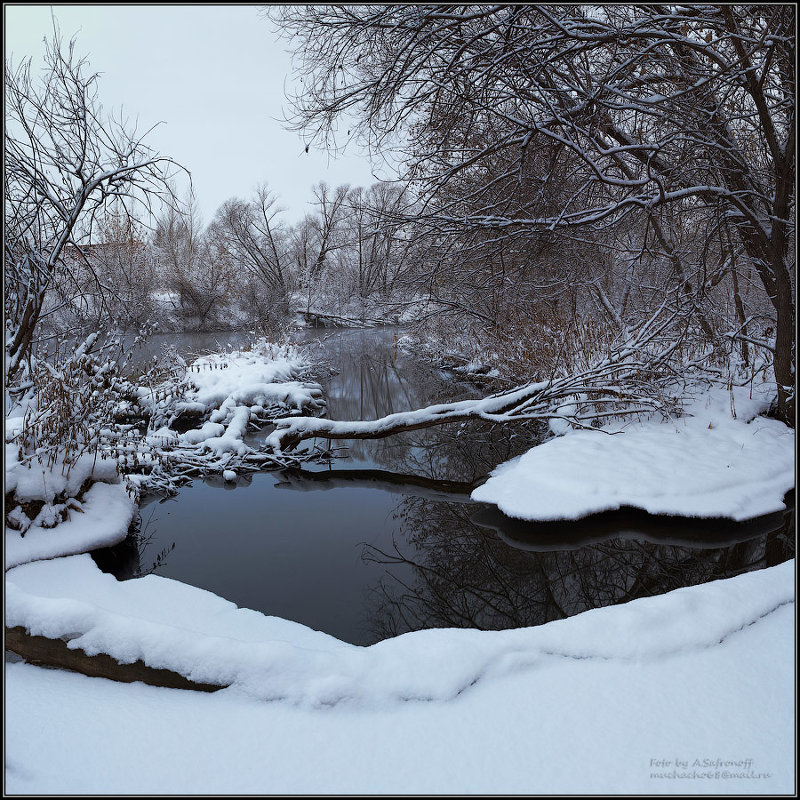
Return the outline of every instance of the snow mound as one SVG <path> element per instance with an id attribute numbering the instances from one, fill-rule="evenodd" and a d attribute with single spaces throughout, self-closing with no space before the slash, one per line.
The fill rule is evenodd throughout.
<path id="1" fill-rule="evenodd" d="M 685 416 L 665 422 L 656 419 L 627 426 L 624 430 L 608 427 L 597 431 L 577 430 L 552 439 L 494 470 L 487 482 L 473 491 L 473 500 L 496 504 L 506 515 L 529 520 L 575 519 L 595 513 L 630 506 L 655 514 L 726 518 L 744 520 L 784 509 L 783 496 L 794 486 L 795 446 L 794 431 L 777 420 L 756 416 L 768 406 L 766 398 L 750 399 L 747 388 L 735 387 L 733 393 L 717 388 L 689 403 Z"/>
<path id="2" fill-rule="evenodd" d="M 20 531 L 7 528 L 5 535 L 5 565 L 7 569 L 32 561 L 70 555 L 116 544 L 125 539 L 136 508 L 135 503 L 122 484 L 95 483 L 86 492 L 80 503 L 75 502 L 66 509 L 67 519 L 55 525 L 32 524 L 21 537 Z"/>
<path id="3" fill-rule="evenodd" d="M 278 415 L 295 414 L 305 410 L 316 412 L 324 408 L 321 385 L 297 379 L 310 367 L 306 358 L 292 345 L 277 345 L 260 339 L 250 350 L 216 353 L 198 358 L 187 366 L 181 396 L 159 412 L 170 425 L 182 415 L 204 421 L 179 434 L 164 425 L 148 437 L 151 445 L 163 444 L 165 437 L 173 439 L 174 444 L 187 447 L 197 446 L 221 459 L 229 455 L 244 455 L 249 449 L 242 440 L 251 422 L 257 426 Z M 143 389 L 140 400 L 145 404 L 151 402 Z"/>

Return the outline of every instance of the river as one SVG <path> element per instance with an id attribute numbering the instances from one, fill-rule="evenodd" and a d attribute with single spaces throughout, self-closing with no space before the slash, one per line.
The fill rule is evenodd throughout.
<path id="1" fill-rule="evenodd" d="M 743 524 L 648 516 L 631 510 L 605 514 L 580 522 L 536 524 L 511 521 L 493 508 L 469 501 L 470 490 L 498 464 L 524 452 L 546 435 L 540 424 L 531 422 L 511 427 L 477 421 L 455 426 L 442 426 L 372 441 L 354 441 L 331 465 L 287 473 L 256 473 L 232 486 L 220 480 L 198 481 L 167 501 L 144 498 L 138 543 L 96 556 L 100 564 L 126 578 L 151 572 L 207 589 L 242 606 L 299 622 L 361 646 L 412 630 L 439 627 L 498 629 L 536 625 L 584 611 L 777 564 L 794 556 L 793 511 Z M 335 419 L 370 419 L 436 402 L 480 396 L 477 388 L 403 353 L 396 345 L 397 330 L 305 330 L 295 335 L 308 349 L 328 403 L 328 416 Z M 184 353 L 242 341 L 239 334 L 169 335 L 162 339 Z M 252 435 L 253 445 L 266 434 Z"/>

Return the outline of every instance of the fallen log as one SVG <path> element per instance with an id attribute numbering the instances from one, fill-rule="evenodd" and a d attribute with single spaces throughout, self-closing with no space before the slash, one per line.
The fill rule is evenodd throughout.
<path id="1" fill-rule="evenodd" d="M 433 405 L 419 410 L 395 413 L 376 420 L 364 421 L 340 421 L 316 417 L 297 417 L 276 419 L 276 429 L 265 439 L 265 450 L 280 453 L 289 451 L 306 439 L 318 437 L 328 439 L 375 439 L 452 422 L 465 421 L 472 418 L 479 418 L 495 422 L 509 421 L 508 411 L 514 408 L 537 392 L 546 389 L 548 383 L 544 382 L 497 397 Z M 552 412 L 541 416 L 553 416 Z M 535 415 L 526 415 L 526 420 Z"/>
<path id="2" fill-rule="evenodd" d="M 92 656 L 79 649 L 70 649 L 66 641 L 30 634 L 23 626 L 5 627 L 5 649 L 22 657 L 26 662 L 37 665 L 71 670 L 92 677 L 100 677 L 125 683 L 140 682 L 157 687 L 213 692 L 226 687 L 217 685 L 195 682 L 178 673 L 168 669 L 150 667 L 141 660 L 128 664 L 120 663 L 110 656 L 102 653 Z"/>
<path id="3" fill-rule="evenodd" d="M 311 324 L 315 327 L 356 328 L 370 328 L 386 324 L 385 320 L 366 318 L 361 319 L 326 313 L 310 311 L 298 311 L 296 313 L 302 316 L 306 322 Z"/>
<path id="4" fill-rule="evenodd" d="M 635 328 L 625 331 L 596 362 L 578 372 L 529 384 L 480 399 L 432 405 L 421 409 L 391 414 L 376 420 L 339 421 L 316 417 L 294 417 L 275 420 L 276 429 L 266 438 L 264 452 L 285 453 L 309 438 L 338 439 L 378 439 L 409 431 L 476 418 L 497 423 L 505 423 L 527 419 L 562 420 L 577 428 L 596 428 L 603 418 L 659 412 L 668 417 L 669 407 L 677 403 L 677 399 L 666 396 L 666 387 L 675 381 L 675 373 L 669 362 L 679 348 L 681 339 L 674 336 L 673 327 L 693 310 L 682 308 L 671 309 L 666 300 L 650 317 Z"/>

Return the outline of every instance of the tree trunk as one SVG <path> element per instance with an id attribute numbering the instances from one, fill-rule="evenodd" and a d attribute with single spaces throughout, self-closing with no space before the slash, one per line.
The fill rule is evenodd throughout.
<path id="1" fill-rule="evenodd" d="M 777 416 L 792 428 L 795 424 L 795 391 L 796 387 L 795 370 L 795 315 L 790 280 L 786 273 L 777 275 L 777 297 L 773 300 L 777 313 L 777 323 L 774 362 L 774 370 L 778 394 Z"/>

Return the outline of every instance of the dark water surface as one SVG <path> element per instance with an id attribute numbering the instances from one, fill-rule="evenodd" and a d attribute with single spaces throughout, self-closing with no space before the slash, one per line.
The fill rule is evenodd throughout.
<path id="1" fill-rule="evenodd" d="M 239 605 L 290 619 L 356 644 L 367 644 L 412 630 L 436 627 L 508 628 L 535 625 L 584 611 L 777 564 L 794 556 L 793 510 L 744 524 L 648 516 L 631 508 L 577 522 L 536 524 L 509 520 L 492 507 L 469 502 L 469 492 L 498 464 L 527 450 L 546 434 L 539 424 L 527 423 L 511 427 L 479 422 L 438 427 L 373 441 L 350 441 L 349 456 L 309 470 L 254 474 L 232 487 L 219 480 L 193 483 L 172 500 L 142 504 L 140 543 L 112 556 L 117 573 L 142 574 L 150 571 L 213 591 Z M 297 337 L 307 342 L 333 419 L 370 419 L 432 403 L 480 396 L 477 390 L 398 351 L 393 329 L 304 332 Z M 252 436 L 253 445 L 266 434 Z M 180 336 L 171 340 L 181 349 Z"/>

